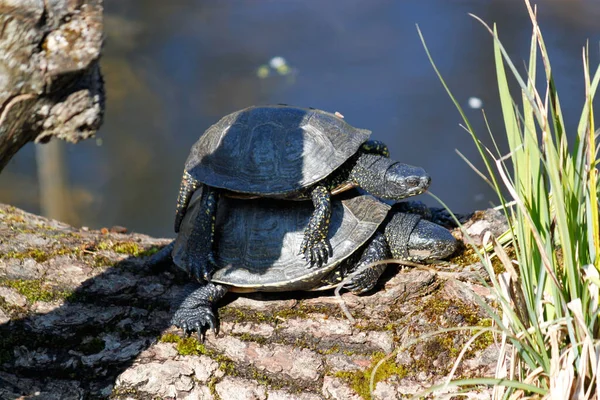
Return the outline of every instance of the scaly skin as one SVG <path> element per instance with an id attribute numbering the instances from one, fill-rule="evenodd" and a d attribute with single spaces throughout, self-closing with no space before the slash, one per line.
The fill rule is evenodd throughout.
<path id="1" fill-rule="evenodd" d="M 198 286 L 198 288 L 189 294 L 179 306 L 171 320 L 172 324 L 180 328 L 187 334 L 196 331 L 201 342 L 204 341 L 205 333 L 207 329 L 212 329 L 216 335 L 219 329 L 219 325 L 217 316 L 213 310 L 220 299 L 227 293 L 227 289 L 221 285 L 210 283 Z"/>
<path id="2" fill-rule="evenodd" d="M 361 154 L 371 154 L 389 158 L 389 151 L 387 147 L 383 142 L 373 140 L 363 143 L 358 153 L 349 160 L 333 174 L 317 185 L 310 189 L 310 194 L 315 210 L 305 231 L 299 254 L 303 254 L 304 258 L 308 263 L 308 268 L 318 268 L 326 263 L 332 252 L 330 245 L 327 240 L 331 213 L 331 190 L 349 181 L 349 176 Z"/>
<path id="3" fill-rule="evenodd" d="M 178 234 L 181 222 L 186 211 L 190 200 L 193 194 L 202 184 L 202 183 L 193 178 L 188 172 L 184 170 L 182 178 L 180 185 L 176 207 L 176 213 L 174 227 L 174 231 Z"/>
<path id="4" fill-rule="evenodd" d="M 414 214 L 409 214 L 397 212 L 390 219 L 385 226 L 384 233 L 393 258 L 401 260 L 412 261 L 422 261 L 411 256 L 409 245 L 411 235 L 421 220 L 421 216 Z M 433 248 L 436 238 L 432 236 L 431 243 Z"/>
<path id="5" fill-rule="evenodd" d="M 189 273 L 199 280 L 209 281 L 216 265 L 213 252 L 215 229 L 216 209 L 218 196 L 215 190 L 203 185 L 201 197 L 202 210 L 198 214 L 188 239 L 195 244 L 189 254 L 188 265 Z"/>
<path id="6" fill-rule="evenodd" d="M 300 252 L 309 263 L 309 268 L 314 267 L 319 267 L 327 262 L 328 258 L 332 252 L 330 245 L 327 240 L 327 236 L 328 232 L 331 214 L 331 207 L 330 192 L 323 186 L 316 186 L 312 192 L 312 198 L 315 209 L 304 232 L 304 237 L 301 246 Z"/>
<path id="7" fill-rule="evenodd" d="M 377 233 L 364 251 L 359 262 L 351 272 L 354 276 L 350 280 L 344 287 L 355 294 L 361 294 L 369 291 L 375 286 L 381 275 L 385 270 L 387 265 L 382 263 L 366 268 L 369 264 L 390 258 L 390 248 L 383 233 Z"/>
<path id="8" fill-rule="evenodd" d="M 361 149 L 364 152 L 370 154 L 374 154 L 383 156 L 389 158 L 390 155 L 389 150 L 386 144 L 380 141 L 374 140 L 370 140 L 362 144 Z"/>

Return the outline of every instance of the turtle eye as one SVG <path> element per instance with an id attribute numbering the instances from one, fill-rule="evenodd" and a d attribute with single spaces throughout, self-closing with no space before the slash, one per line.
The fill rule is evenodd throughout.
<path id="1" fill-rule="evenodd" d="M 414 176 L 406 178 L 406 182 L 408 187 L 416 187 L 420 186 L 421 182 L 421 179 L 418 177 Z"/>

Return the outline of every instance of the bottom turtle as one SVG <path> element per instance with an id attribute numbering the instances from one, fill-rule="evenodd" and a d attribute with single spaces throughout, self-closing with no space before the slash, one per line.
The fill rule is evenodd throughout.
<path id="1" fill-rule="evenodd" d="M 331 245 L 333 256 L 320 267 L 312 270 L 306 269 L 306 261 L 297 254 L 298 245 L 302 242 L 305 230 L 313 212 L 311 205 L 269 200 L 250 200 L 222 199 L 219 205 L 216 221 L 215 255 L 217 267 L 210 282 L 198 283 L 198 288 L 187 296 L 173 316 L 172 322 L 187 333 L 196 330 L 201 337 L 208 328 L 216 330 L 218 325 L 215 306 L 227 291 L 240 292 L 310 290 L 320 290 L 332 288 L 348 277 L 344 287 L 354 293 L 365 293 L 373 288 L 386 267 L 384 263 L 369 265 L 375 262 L 392 258 L 401 260 L 420 261 L 445 258 L 456 250 L 456 240 L 445 228 L 423 219 L 419 215 L 403 213 L 368 195 L 333 202 L 328 239 Z M 170 260 L 188 273 L 190 262 L 196 255 L 198 235 L 194 222 L 202 207 L 198 196 L 190 202 L 177 239 L 151 258 L 148 263 L 155 264 Z"/>

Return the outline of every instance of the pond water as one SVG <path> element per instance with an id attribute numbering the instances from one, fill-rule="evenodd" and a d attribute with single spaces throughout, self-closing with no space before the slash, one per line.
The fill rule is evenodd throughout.
<path id="1" fill-rule="evenodd" d="M 457 154 L 455 148 L 480 168 L 482 164 L 468 134 L 458 126 L 461 120 L 430 65 L 415 27 L 420 27 L 436 63 L 476 129 L 483 135 L 486 131 L 480 109 L 468 106 L 481 102 L 493 131 L 502 136 L 491 38 L 483 26 L 467 14 L 472 13 L 489 23 L 497 22 L 503 43 L 521 67 L 528 52 L 532 27 L 522 0 L 419 0 L 407 1 L 373 0 L 304 1 L 258 0 L 219 1 L 105 0 L 106 41 L 102 64 L 108 94 L 106 120 L 96 139 L 63 147 L 70 192 L 70 222 L 95 228 L 122 225 L 133 231 L 172 237 L 174 209 L 182 168 L 190 147 L 205 129 L 227 113 L 255 104 L 284 103 L 341 112 L 352 125 L 373 130 L 372 138 L 387 142 L 393 158 L 425 168 L 432 176 L 431 190 L 456 211 L 463 212 L 498 204 L 494 194 Z M 538 11 L 568 125 L 575 127 L 583 99 L 582 48 L 588 39 L 593 66 L 598 65 L 600 2 L 545 0 Z M 0 200 L 34 212 L 40 212 L 35 145 L 27 145 L 0 175 Z M 286 64 L 278 70 L 268 66 L 274 57 L 282 57 Z M 433 206 L 437 202 L 424 194 L 418 198 Z"/>

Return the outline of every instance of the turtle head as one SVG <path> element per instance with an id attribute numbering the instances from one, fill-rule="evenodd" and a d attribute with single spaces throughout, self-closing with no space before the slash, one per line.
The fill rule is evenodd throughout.
<path id="1" fill-rule="evenodd" d="M 431 178 L 423 168 L 400 163 L 397 162 L 390 165 L 385 172 L 383 187 L 383 192 L 380 197 L 393 200 L 397 200 L 421 194 L 427 190 L 431 182 Z"/>
<path id="2" fill-rule="evenodd" d="M 420 215 L 399 212 L 393 213 L 385 228 L 385 235 L 389 245 L 391 253 L 394 258 L 419 262 L 423 261 L 441 259 L 448 257 L 457 249 L 457 241 L 448 230 L 441 226 L 429 221 L 422 219 Z"/>
<path id="3" fill-rule="evenodd" d="M 351 172 L 351 178 L 355 184 L 374 196 L 381 198 L 392 200 L 398 200 L 417 195 L 426 191 L 430 185 L 431 179 L 427 172 L 422 168 L 400 163 L 380 155 L 366 154 L 362 154 L 358 159 Z"/>

